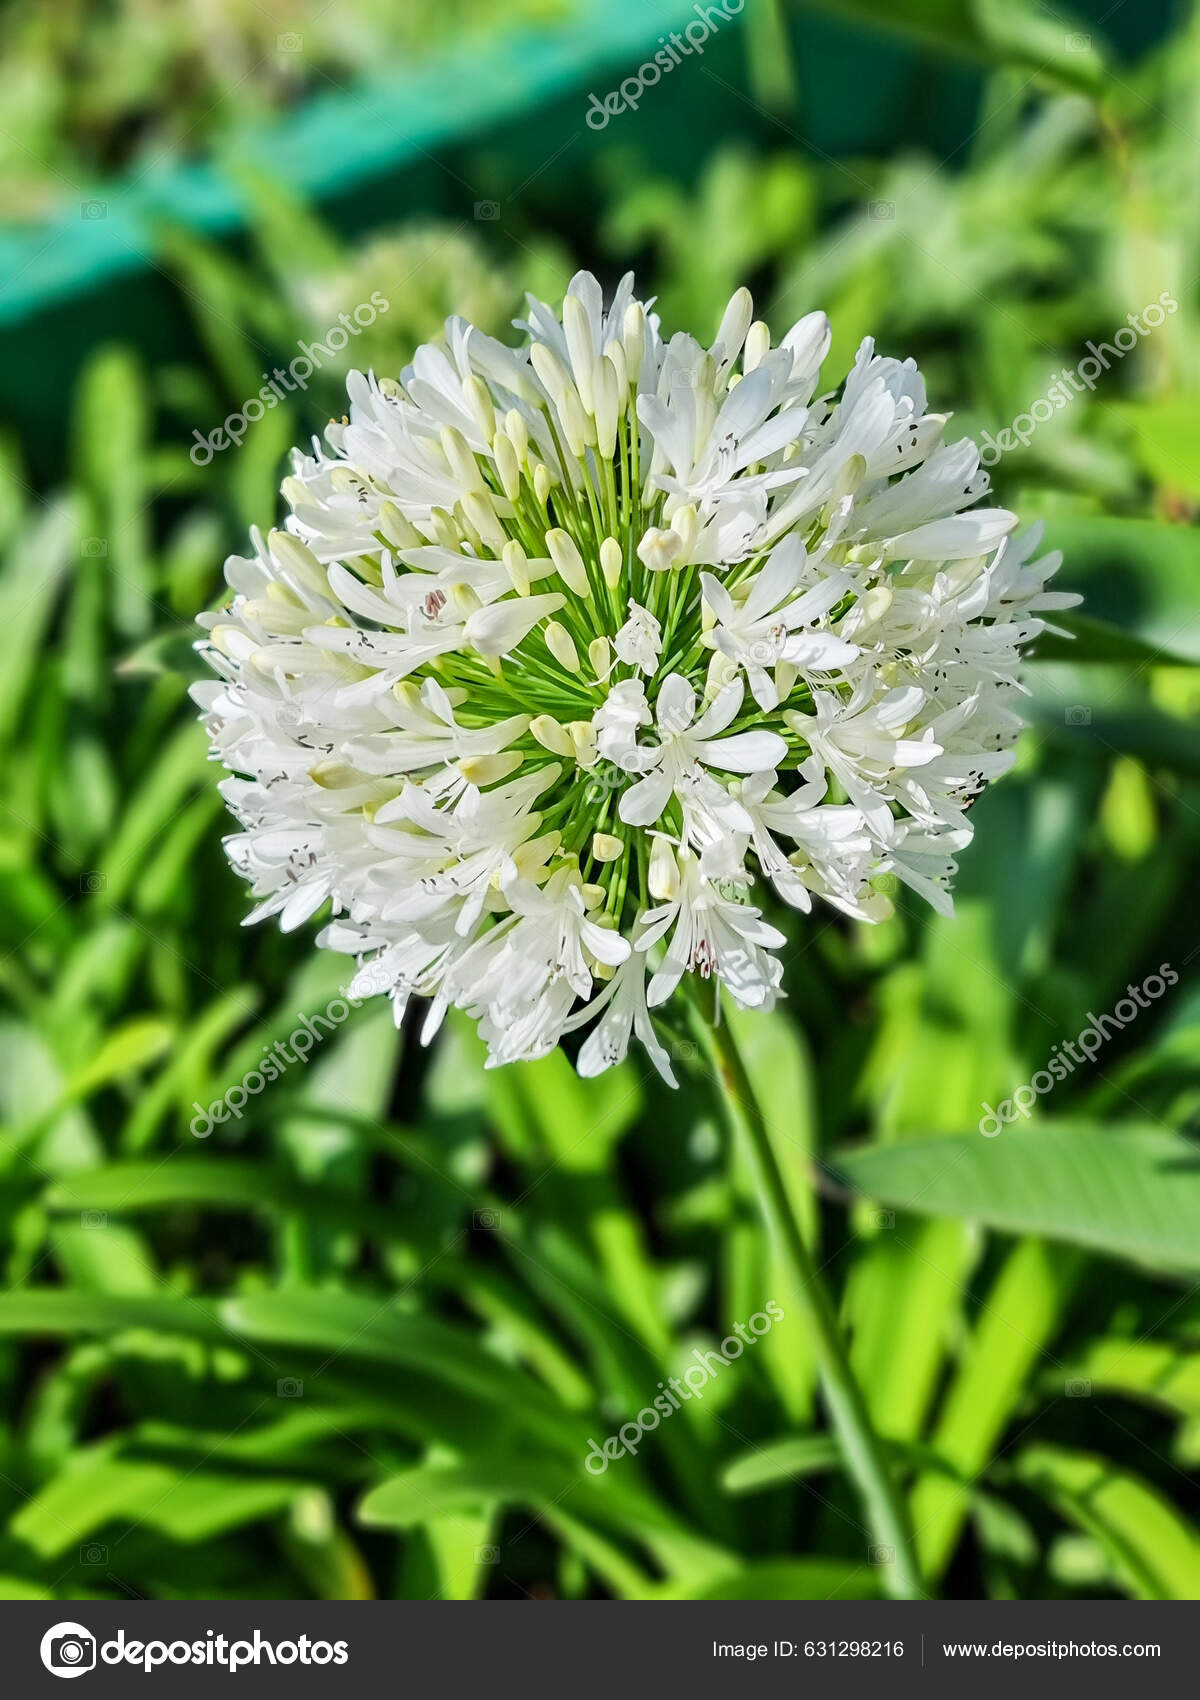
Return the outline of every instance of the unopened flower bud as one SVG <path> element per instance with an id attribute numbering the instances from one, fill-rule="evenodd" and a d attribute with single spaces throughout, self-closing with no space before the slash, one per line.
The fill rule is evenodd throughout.
<path id="1" fill-rule="evenodd" d="M 534 370 L 556 406 L 560 405 L 568 390 L 573 388 L 570 377 L 558 356 L 546 344 L 535 340 L 530 348 L 530 357 Z"/>
<path id="2" fill-rule="evenodd" d="M 567 729 L 573 742 L 575 758 L 579 766 L 589 770 L 597 764 L 598 756 L 597 735 L 590 721 L 581 720 L 570 722 Z"/>
<path id="3" fill-rule="evenodd" d="M 550 715 L 541 715 L 531 721 L 529 731 L 540 745 L 553 753 L 569 759 L 574 759 L 575 745 L 567 729 Z"/>
<path id="4" fill-rule="evenodd" d="M 479 429 L 480 437 L 487 442 L 494 434 L 496 427 L 496 417 L 494 405 L 486 385 L 477 374 L 472 373 L 464 380 L 463 387 L 464 398 Z"/>
<path id="5" fill-rule="evenodd" d="M 762 321 L 755 321 L 748 331 L 743 351 L 743 371 L 748 373 L 756 369 L 770 349 L 771 339 L 769 327 Z"/>
<path id="6" fill-rule="evenodd" d="M 588 651 L 589 662 L 598 681 L 603 682 L 607 680 L 613 665 L 611 646 L 607 637 L 602 636 L 595 639 L 589 644 Z"/>
<path id="7" fill-rule="evenodd" d="M 677 897 L 680 883 L 678 867 L 669 842 L 661 836 L 656 836 L 653 841 L 649 862 L 648 879 L 650 895 L 660 902 L 671 902 Z"/>
<path id="8" fill-rule="evenodd" d="M 465 514 L 489 549 L 499 551 L 508 539 L 506 531 L 497 516 L 493 498 L 481 492 L 471 492 L 464 498 L 463 507 Z"/>
<path id="9" fill-rule="evenodd" d="M 516 450 L 509 436 L 503 431 L 497 431 L 492 440 L 492 451 L 501 485 L 508 500 L 514 502 L 518 499 L 521 487 L 521 468 Z"/>
<path id="10" fill-rule="evenodd" d="M 600 547 L 599 555 L 602 572 L 607 586 L 614 590 L 620 581 L 624 563 L 623 553 L 615 538 L 605 537 Z"/>
<path id="11" fill-rule="evenodd" d="M 585 598 L 591 596 L 591 588 L 583 560 L 575 541 L 564 529 L 553 529 L 546 534 L 547 549 L 557 571 L 573 592 L 578 596 Z"/>
<path id="12" fill-rule="evenodd" d="M 386 501 L 380 507 L 378 516 L 380 529 L 390 545 L 399 550 L 410 550 L 421 546 L 422 540 L 416 529 L 401 512 L 394 502 Z"/>
<path id="13" fill-rule="evenodd" d="M 569 633 L 563 625 L 554 619 L 547 621 L 544 630 L 546 644 L 551 653 L 563 668 L 572 673 L 579 673 L 580 667 L 577 650 Z"/>
<path id="14" fill-rule="evenodd" d="M 530 592 L 531 579 L 528 569 L 528 559 L 520 542 L 511 538 L 502 548 L 502 558 L 506 571 L 513 586 L 521 596 L 527 596 Z"/>
<path id="15" fill-rule="evenodd" d="M 508 777 L 520 768 L 524 759 L 519 752 L 509 751 L 489 755 L 473 756 L 462 758 L 457 763 L 458 771 L 467 782 L 478 787 L 493 783 Z"/>
<path id="16" fill-rule="evenodd" d="M 596 423 L 597 451 L 606 461 L 611 459 L 615 449 L 619 402 L 617 370 L 606 356 L 597 361 L 594 371 L 592 387 L 593 397 L 593 412 Z"/>
<path id="17" fill-rule="evenodd" d="M 513 445 L 520 462 L 524 465 L 529 447 L 529 433 L 525 419 L 518 409 L 512 408 L 507 412 L 504 422 L 504 430 Z"/>
<path id="18" fill-rule="evenodd" d="M 644 356 L 646 321 L 644 307 L 638 302 L 631 302 L 624 315 L 622 337 L 630 383 L 636 383 L 640 377 Z"/>
<path id="19" fill-rule="evenodd" d="M 435 542 L 441 547 L 458 553 L 463 540 L 460 529 L 455 524 L 450 514 L 442 508 L 433 508 L 430 523 L 433 529 Z"/>
<path id="20" fill-rule="evenodd" d="M 696 505 L 689 503 L 679 507 L 671 514 L 671 529 L 680 539 L 681 549 L 680 560 L 685 561 L 690 559 L 701 529 L 701 524 Z"/>
<path id="21" fill-rule="evenodd" d="M 743 286 L 735 291 L 728 304 L 719 328 L 713 354 L 721 369 L 727 369 L 740 353 L 753 318 L 753 301 L 750 291 Z"/>
<path id="22" fill-rule="evenodd" d="M 443 427 L 440 433 L 440 443 L 451 472 L 464 491 L 484 491 L 486 487 L 478 463 L 461 433 L 453 427 Z"/>
<path id="23" fill-rule="evenodd" d="M 563 301 L 563 325 L 573 375 L 583 407 L 589 414 L 593 408 L 593 374 L 597 353 L 586 308 L 578 296 L 568 293 Z"/>
<path id="24" fill-rule="evenodd" d="M 268 543 L 272 556 L 295 583 L 324 597 L 328 591 L 325 571 L 305 544 L 290 532 L 275 530 L 269 534 Z"/>

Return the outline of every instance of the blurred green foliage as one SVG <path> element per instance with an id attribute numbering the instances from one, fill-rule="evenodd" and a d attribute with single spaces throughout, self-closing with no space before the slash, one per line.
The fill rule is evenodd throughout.
<path id="1" fill-rule="evenodd" d="M 486 228 L 392 223 L 351 251 L 281 194 L 260 192 L 250 248 L 237 258 L 176 236 L 169 261 L 207 349 L 205 364 L 144 370 L 132 349 L 99 349 L 75 398 L 72 448 L 61 489 L 35 496 L 12 449 L 0 458 L 1 820 L 0 1221 L 6 1292 L 0 1298 L 0 1593 L 8 1597 L 849 1597 L 878 1591 L 855 1501 L 820 1412 L 811 1353 L 697 1055 L 674 1040 L 683 1089 L 672 1096 L 633 1063 L 585 1086 L 565 1058 L 484 1074 L 471 1032 L 452 1024 L 429 1055 L 364 1006 L 231 1120 L 205 1128 L 205 1109 L 338 993 L 341 964 L 299 937 L 239 930 L 246 900 L 220 855 L 221 805 L 185 692 L 194 609 L 218 597 L 221 555 L 274 516 L 281 457 L 339 405 L 335 367 L 201 469 L 187 443 L 258 388 L 258 372 L 378 287 L 394 304 L 372 333 L 368 359 L 395 370 L 450 309 L 500 329 L 525 285 L 553 294 L 571 263 L 550 228 L 513 247 Z M 1029 670 L 1031 724 L 1018 769 L 980 801 L 953 921 L 907 906 L 875 929 L 788 914 L 787 1005 L 736 1023 L 780 1156 L 851 1336 L 855 1365 L 909 1491 L 929 1589 L 960 1597 L 1199 1596 L 1200 1262 L 1200 1030 L 1194 883 L 1200 827 L 1200 466 L 1195 125 L 1200 98 L 1200 34 L 1193 17 L 1137 71 L 1055 92 L 1030 76 L 1028 47 L 996 46 L 979 128 L 956 159 L 821 160 L 716 148 L 691 191 L 644 173 L 604 192 L 591 264 L 637 267 L 668 322 L 710 335 L 732 286 L 750 280 L 776 333 L 818 303 L 834 318 L 833 372 L 865 335 L 919 362 L 962 429 L 999 434 L 1133 313 L 1169 292 L 1179 308 L 995 466 L 999 498 L 1045 522 L 1086 602 L 1072 643 L 1049 638 Z M 584 1455 L 770 1297 L 788 1314 L 755 1349 L 600 1477 Z M 992 1142 L 978 1121 L 1164 962 L 1179 981 Z"/>
<path id="2" fill-rule="evenodd" d="M 188 7 L 173 0 L 57 0 L 50 7 L 35 0 L 11 0 L 0 15 L 0 103 L 6 119 L 0 138 L 0 210 L 8 217 L 28 216 L 43 208 L 76 176 L 91 179 L 132 165 L 142 169 L 164 159 L 191 156 L 234 124 L 247 124 L 290 109 L 312 93 L 338 86 L 381 60 L 394 62 L 465 35 L 486 51 L 487 36 L 500 25 L 549 23 L 567 13 L 572 0 L 508 0 L 502 19 L 485 0 L 339 0 L 335 7 L 317 0 L 208 0 Z"/>

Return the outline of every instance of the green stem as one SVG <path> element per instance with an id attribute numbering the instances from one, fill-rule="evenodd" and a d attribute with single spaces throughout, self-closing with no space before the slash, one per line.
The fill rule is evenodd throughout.
<path id="1" fill-rule="evenodd" d="M 784 1180 L 766 1125 L 729 1025 L 713 1019 L 710 999 L 693 996 L 694 1027 L 722 1088 L 727 1112 L 736 1134 L 743 1138 L 767 1228 L 782 1255 L 806 1314 L 818 1358 L 825 1400 L 849 1470 L 860 1491 L 874 1543 L 892 1550 L 890 1559 L 882 1568 L 889 1595 L 902 1599 L 923 1598 L 910 1520 L 849 1360 L 832 1301 L 814 1263 L 790 1205 Z"/>

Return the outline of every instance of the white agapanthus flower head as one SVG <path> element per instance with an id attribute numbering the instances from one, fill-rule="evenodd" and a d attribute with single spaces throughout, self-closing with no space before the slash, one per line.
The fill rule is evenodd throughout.
<path id="1" fill-rule="evenodd" d="M 350 375 L 350 411 L 283 481 L 287 523 L 227 565 L 231 605 L 203 619 L 215 679 L 194 688 L 228 777 L 221 790 L 241 825 L 226 849 L 258 900 L 249 920 L 275 915 L 286 931 L 330 907 L 319 943 L 358 959 L 355 993 L 387 992 L 400 1019 L 411 996 L 427 999 L 426 1039 L 452 1004 L 476 1018 L 494 1064 L 546 1055 L 566 1033 L 588 1026 L 577 1066 L 590 1075 L 619 1061 L 635 1033 L 668 1080 L 671 1065 L 650 1016 L 690 974 L 713 978 L 741 1006 L 767 1008 L 781 992 L 783 934 L 765 917 L 773 896 L 807 912 L 814 896 L 866 922 L 886 916 L 891 875 L 945 913 L 974 798 L 1013 761 L 1020 650 L 1043 629 L 1042 614 L 1076 600 L 1044 589 L 1060 558 L 1036 559 L 1037 530 L 1016 541 L 1012 513 L 978 505 L 989 485 L 971 441 L 947 442 L 915 364 L 877 355 L 869 338 L 837 389 L 819 385 L 831 330 L 823 313 L 808 314 L 774 348 L 744 289 L 732 298 L 710 349 L 681 332 L 667 340 L 626 276 L 607 309 L 596 279 L 578 274 L 558 313 L 532 298 L 517 350 L 451 318 L 443 346 L 423 346 L 400 378 Z"/>

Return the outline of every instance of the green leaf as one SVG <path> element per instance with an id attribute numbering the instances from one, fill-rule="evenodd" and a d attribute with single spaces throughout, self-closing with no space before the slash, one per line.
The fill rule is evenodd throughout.
<path id="1" fill-rule="evenodd" d="M 29 1289 L 0 1295 L 0 1335 L 103 1335 L 129 1329 L 146 1329 L 161 1334 L 177 1334 L 229 1344 L 229 1334 L 218 1322 L 211 1307 L 197 1300 L 163 1296 L 115 1296 L 70 1291 Z"/>
<path id="2" fill-rule="evenodd" d="M 1177 652 L 1140 635 L 1134 630 L 1125 630 L 1106 621 L 1093 618 L 1077 609 L 1053 613 L 1053 623 L 1071 635 L 1064 637 L 1048 631 L 1037 639 L 1030 659 L 1082 664 L 1116 662 L 1157 665 L 1177 665 L 1181 658 Z"/>
<path id="3" fill-rule="evenodd" d="M 195 647 L 196 633 L 194 628 L 181 625 L 158 633 L 138 644 L 115 663 L 114 671 L 118 678 L 138 680 L 157 678 L 168 675 L 192 681 L 211 676 Z"/>
<path id="4" fill-rule="evenodd" d="M 1093 34 L 1070 28 L 1071 17 L 1058 8 L 1041 4 L 1036 0 L 970 0 L 970 10 L 987 50 L 997 58 L 1048 77 L 1057 82 L 1097 95 L 1106 87 L 1105 59 Z"/>
<path id="5" fill-rule="evenodd" d="M 477 1598 L 486 1590 L 492 1559 L 480 1557 L 492 1547 L 494 1518 L 492 1512 L 434 1517 L 415 1528 L 404 1544 L 403 1563 L 398 1579 L 398 1597 L 417 1599 L 467 1600 Z"/>
<path id="6" fill-rule="evenodd" d="M 368 1525 L 407 1529 L 447 1515 L 466 1514 L 500 1506 L 521 1506 L 553 1525 L 561 1517 L 571 1524 L 607 1529 L 643 1541 L 677 1577 L 694 1579 L 719 1573 L 731 1563 L 731 1554 L 701 1538 L 658 1501 L 619 1474 L 620 1460 L 603 1475 L 592 1474 L 579 1460 L 559 1462 L 545 1456 L 516 1458 L 482 1452 L 459 1464 L 423 1465 L 401 1473 L 369 1492 L 359 1507 L 360 1520 Z"/>
<path id="7" fill-rule="evenodd" d="M 612 1147 L 636 1119 L 643 1099 L 639 1079 L 628 1063 L 587 1082 L 580 1078 L 560 1049 L 518 1070 L 489 1071 L 486 1077 L 487 1103 L 514 1151 L 526 1155 L 530 1136 L 536 1134 L 563 1180 L 585 1176 L 585 1183 L 571 1188 L 571 1199 L 593 1242 L 610 1291 L 626 1325 L 643 1338 L 651 1352 L 662 1359 L 670 1348 L 669 1332 L 664 1323 L 656 1275 L 637 1216 L 628 1207 L 613 1173 Z"/>
<path id="8" fill-rule="evenodd" d="M 53 1591 L 38 1583 L 12 1574 L 0 1574 L 0 1600 L 37 1600 L 48 1601 L 55 1598 Z"/>
<path id="9" fill-rule="evenodd" d="M 359 1508 L 360 1521 L 368 1525 L 406 1529 L 448 1514 L 463 1513 L 491 1505 L 523 1505 L 540 1512 L 563 1497 L 578 1494 L 573 1507 L 581 1517 L 591 1514 L 602 1522 L 633 1516 L 665 1530 L 674 1526 L 671 1517 L 642 1495 L 633 1494 L 615 1478 L 610 1482 L 545 1457 L 521 1459 L 483 1452 L 460 1464 L 434 1464 L 418 1466 L 392 1477 L 368 1493 Z"/>
<path id="10" fill-rule="evenodd" d="M 865 1599 L 878 1598 L 880 1591 L 878 1574 L 864 1566 L 853 1565 L 832 1559 L 769 1559 L 750 1563 L 716 1580 L 688 1590 L 655 1590 L 655 1599 L 732 1600 L 810 1600 Z"/>
<path id="11" fill-rule="evenodd" d="M 1043 506 L 1046 548 L 1061 549 L 1065 560 L 1053 588 L 1080 592 L 1084 598 L 1081 611 L 1069 617 L 1078 621 L 1082 616 L 1178 659 L 1200 662 L 1200 621 L 1194 589 L 1200 572 L 1200 532 L 1196 528 L 1139 518 L 1117 518 L 1101 514 L 1066 512 Z M 1063 659 L 1089 659 L 1078 650 Z M 1038 513 L 1038 503 L 1030 503 L 1031 518 Z"/>
<path id="12" fill-rule="evenodd" d="M 1006 1259 L 982 1305 L 965 1356 L 949 1388 L 931 1440 L 932 1451 L 961 1479 L 956 1480 L 941 1470 L 923 1475 L 912 1490 L 912 1517 L 922 1570 L 928 1577 L 939 1577 L 953 1552 L 971 1501 L 970 1484 L 986 1467 L 1024 1395 L 1029 1376 L 1056 1333 L 1082 1259 L 1033 1241 L 1019 1245 Z"/>
<path id="13" fill-rule="evenodd" d="M 220 1311 L 234 1331 L 258 1340 L 365 1358 L 401 1369 L 410 1368 L 487 1405 L 524 1426 L 531 1433 L 565 1449 L 582 1464 L 589 1436 L 582 1421 L 553 1403 L 536 1381 L 485 1352 L 470 1334 L 441 1322 L 401 1311 L 393 1301 L 298 1289 L 283 1293 L 244 1297 L 225 1302 Z"/>
<path id="14" fill-rule="evenodd" d="M 76 433 L 79 461 L 92 497 L 104 550 L 84 563 L 93 571 L 102 570 L 112 597 L 116 623 L 123 633 L 140 636 L 149 626 L 153 590 L 146 454 L 152 426 L 142 367 L 130 350 L 112 345 L 101 349 L 90 361 L 81 380 L 76 401 Z"/>
<path id="15" fill-rule="evenodd" d="M 43 644 L 61 586 L 73 566 L 91 567 L 94 563 L 89 557 L 80 563 L 75 502 L 65 496 L 52 499 L 8 556 L 0 582 L 0 629 L 4 634 L 4 666 L 0 671 L 0 736 L 7 746 L 15 728 L 28 689 L 41 657 Z"/>
<path id="16" fill-rule="evenodd" d="M 189 793 L 202 782 L 206 782 L 204 737 L 199 727 L 183 722 L 168 741 L 154 765 L 135 792 L 110 843 L 101 872 L 97 903 L 104 906 L 119 904 L 136 882 L 145 858 L 154 850 L 161 836 L 164 821 L 173 819 Z"/>
<path id="17" fill-rule="evenodd" d="M 725 1466 L 720 1479 L 725 1492 L 737 1495 L 749 1493 L 783 1482 L 841 1469 L 843 1465 L 842 1450 L 834 1436 L 821 1434 L 806 1434 L 786 1437 L 757 1446 L 733 1459 Z M 901 1468 L 927 1468 L 947 1477 L 961 1486 L 966 1485 L 954 1467 L 934 1449 L 919 1443 L 895 1442 L 885 1439 L 884 1444 Z"/>
<path id="18" fill-rule="evenodd" d="M 815 1434 L 787 1437 L 755 1448 L 728 1463 L 722 1472 L 721 1484 L 726 1492 L 737 1495 L 749 1493 L 781 1482 L 838 1469 L 841 1463 L 840 1447 L 832 1436 Z"/>
<path id="19" fill-rule="evenodd" d="M 275 1477 L 255 1477 L 199 1471 L 182 1476 L 172 1468 L 170 1485 L 161 1498 L 142 1513 L 141 1520 L 169 1539 L 187 1543 L 209 1541 L 228 1530 L 275 1517 L 293 1509 L 313 1488 L 307 1481 Z"/>
<path id="20" fill-rule="evenodd" d="M 1086 1382 L 1092 1390 L 1113 1392 L 1185 1417 L 1200 1417 L 1200 1356 L 1157 1341 L 1142 1339 L 1103 1339 L 1090 1344 L 1084 1352 L 1072 1360 L 1066 1379 Z M 1064 1375 L 1056 1370 L 1055 1379 L 1060 1391 Z"/>
<path id="21" fill-rule="evenodd" d="M 1195 724 L 1173 715 L 1152 710 L 1091 708 L 1089 701 L 1090 691 L 1076 687 L 1070 697 L 1040 689 L 1045 673 L 1038 673 L 1029 717 L 1074 755 L 1107 760 L 1122 753 L 1139 759 L 1152 771 L 1165 767 L 1188 777 L 1200 777 L 1200 737 Z"/>
<path id="22" fill-rule="evenodd" d="M 308 1218 L 363 1237 L 400 1241 L 403 1224 L 400 1214 L 363 1199 L 305 1183 L 260 1164 L 235 1159 L 183 1157 L 171 1163 L 149 1161 L 120 1163 L 77 1173 L 52 1185 L 45 1197 L 50 1210 L 133 1214 L 175 1205 L 232 1210 L 248 1210 Z"/>
<path id="23" fill-rule="evenodd" d="M 884 1204 L 924 1214 L 972 1219 L 999 1230 L 1069 1242 L 1160 1269 L 1200 1270 L 1200 1149 L 1190 1142 L 1155 1129 L 1124 1127 L 1119 1130 L 1074 1124 L 1041 1124 L 1029 1127 L 1004 1126 L 999 1137 L 986 1139 L 978 1133 L 837 1154 L 826 1166 L 835 1181 Z"/>
<path id="24" fill-rule="evenodd" d="M 642 1098 L 639 1078 L 629 1063 L 588 1081 L 582 1080 L 559 1049 L 545 1058 L 515 1070 L 489 1072 L 485 1079 L 488 1107 L 517 1150 L 524 1150 L 531 1132 L 536 1133 L 559 1167 L 569 1171 L 595 1173 L 603 1168 L 611 1146 L 637 1120 Z"/>
<path id="25" fill-rule="evenodd" d="M 21 1506 L 10 1523 L 10 1532 L 44 1558 L 57 1558 L 109 1523 L 148 1525 L 174 1541 L 195 1542 L 211 1539 L 228 1529 L 275 1516 L 286 1510 L 309 1485 L 301 1481 L 227 1474 L 198 1470 L 183 1475 L 172 1466 L 114 1455 L 105 1447 L 76 1454 L 63 1470 Z"/>
<path id="26" fill-rule="evenodd" d="M 1016 1464 L 1017 1478 L 1043 1495 L 1059 1512 L 1090 1535 L 1105 1549 L 1116 1571 L 1133 1594 L 1144 1599 L 1189 1600 L 1200 1598 L 1200 1540 L 1159 1491 L 1107 1459 L 1041 1444 L 1022 1453 Z"/>
<path id="27" fill-rule="evenodd" d="M 382 1399 L 369 1402 L 340 1397 L 335 1403 L 290 1409 L 282 1418 L 249 1424 L 232 1432 L 156 1421 L 141 1423 L 130 1433 L 140 1455 L 181 1454 L 245 1466 L 269 1466 L 285 1459 L 291 1469 L 308 1464 L 323 1442 L 345 1438 L 361 1431 L 403 1431 L 405 1425 L 390 1402 Z"/>
<path id="28" fill-rule="evenodd" d="M 493 1326 L 500 1339 L 510 1341 L 514 1352 L 530 1366 L 566 1406 L 579 1409 L 592 1404 L 592 1392 L 588 1380 L 558 1344 L 539 1316 L 526 1293 L 497 1270 L 465 1264 L 448 1270 L 447 1285 Z"/>
<path id="29" fill-rule="evenodd" d="M 98 1232 L 82 1223 L 67 1222 L 56 1226 L 50 1236 L 57 1264 L 72 1284 L 81 1288 L 118 1295 L 153 1295 L 158 1285 L 153 1262 L 141 1237 L 133 1231 L 114 1224 L 107 1224 L 104 1232 Z"/>
<path id="30" fill-rule="evenodd" d="M 889 0 L 825 0 L 822 9 L 843 14 L 878 29 L 910 36 L 950 54 L 1020 67 L 1073 87 L 1097 93 L 1104 84 L 1105 62 L 1091 35 L 1073 30 L 1070 18 L 1033 0 L 909 0 L 903 5 L 889 4 Z"/>
<path id="31" fill-rule="evenodd" d="M 288 1517 L 275 1531 L 283 1551 L 299 1571 L 318 1598 L 334 1600 L 369 1600 L 377 1597 L 374 1581 L 365 1558 L 336 1519 L 334 1503 L 323 1489 L 313 1488 L 296 1497 L 288 1509 Z M 442 1588 L 443 1597 L 455 1597 Z"/>
<path id="32" fill-rule="evenodd" d="M 158 1059 L 171 1045 L 175 1031 L 172 1023 L 157 1017 L 138 1017 L 123 1023 L 107 1036 L 94 1056 L 68 1079 L 66 1088 L 70 1098 L 82 1098 L 123 1076 L 137 1072 Z"/>
<path id="33" fill-rule="evenodd" d="M 846 1309 L 854 1327 L 850 1361 L 865 1392 L 873 1419 L 893 1439 L 913 1439 L 920 1433 L 941 1373 L 947 1338 L 959 1310 L 971 1247 L 961 1225 L 952 1222 L 904 1221 L 883 1227 L 861 1252 L 847 1290 Z"/>
<path id="34" fill-rule="evenodd" d="M 1139 401 L 1124 401 L 1111 408 L 1129 426 L 1136 454 L 1146 472 L 1164 489 L 1177 491 L 1194 501 L 1200 499 L 1200 420 L 1194 395 L 1182 393 Z"/>

